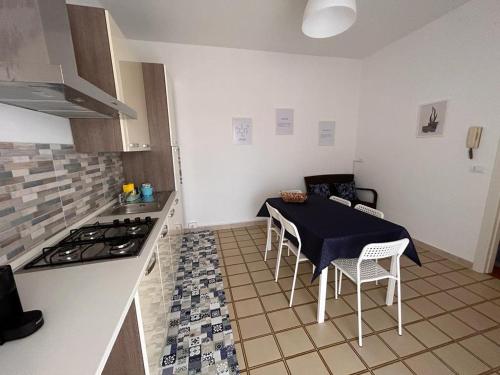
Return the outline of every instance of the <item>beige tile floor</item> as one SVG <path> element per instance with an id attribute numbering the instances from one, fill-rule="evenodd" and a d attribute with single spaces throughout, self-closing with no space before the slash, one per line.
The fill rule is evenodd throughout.
<path id="1" fill-rule="evenodd" d="M 396 335 L 396 305 L 389 307 L 384 305 L 385 286 L 370 284 L 364 288 L 363 305 L 364 346 L 360 348 L 357 343 L 355 288 L 350 281 L 344 280 L 342 296 L 337 300 L 333 299 L 333 278 L 329 277 L 328 297 L 326 306 L 327 320 L 322 324 L 316 323 L 316 313 L 318 281 L 311 283 L 312 267 L 306 263 L 300 265 L 293 308 L 288 307 L 295 257 L 284 257 L 281 265 L 278 284 L 273 279 L 277 253 L 275 242 L 267 260 L 263 261 L 266 234 L 264 225 L 216 231 L 216 239 L 240 368 L 244 375 L 289 374 L 372 374 L 380 375 L 401 374 L 500 374 L 500 280 L 474 272 L 431 252 L 418 250 L 424 267 L 415 266 L 409 259 L 402 258 L 404 332 L 402 336 Z"/>

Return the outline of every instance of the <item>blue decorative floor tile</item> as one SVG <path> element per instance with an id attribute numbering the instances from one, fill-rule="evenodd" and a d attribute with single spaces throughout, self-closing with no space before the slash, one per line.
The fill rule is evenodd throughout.
<path id="1" fill-rule="evenodd" d="M 209 231 L 201 231 L 185 235 L 182 241 L 182 246 L 174 294 L 172 298 L 168 320 L 168 330 L 166 343 L 162 359 L 162 375 L 192 375 L 196 374 L 225 375 L 239 374 L 239 370 L 232 331 L 225 299 L 224 290 L 215 241 L 214 234 Z"/>

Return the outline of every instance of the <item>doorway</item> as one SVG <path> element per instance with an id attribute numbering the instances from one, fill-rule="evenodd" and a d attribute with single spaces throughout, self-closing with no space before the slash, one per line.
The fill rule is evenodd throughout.
<path id="1" fill-rule="evenodd" d="M 492 276 L 496 277 L 496 278 L 500 279 L 500 241 L 498 241 L 497 246 L 497 252 L 494 265 L 493 267 Z"/>
<path id="2" fill-rule="evenodd" d="M 498 270 L 499 266 L 498 262 L 499 258 L 500 226 L 500 139 L 497 145 L 497 150 L 493 167 L 493 171 L 488 192 L 479 238 L 474 258 L 473 269 L 478 272 L 485 273 L 493 273 L 498 274 Z"/>

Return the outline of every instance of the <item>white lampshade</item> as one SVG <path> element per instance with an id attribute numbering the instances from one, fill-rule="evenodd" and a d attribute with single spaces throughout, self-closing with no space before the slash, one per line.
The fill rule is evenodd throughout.
<path id="1" fill-rule="evenodd" d="M 302 27 L 302 32 L 306 35 L 312 38 L 325 38 L 340 34 L 350 28 L 354 23 L 356 19 L 356 0 L 309 0 L 306 6 L 304 13 Z"/>

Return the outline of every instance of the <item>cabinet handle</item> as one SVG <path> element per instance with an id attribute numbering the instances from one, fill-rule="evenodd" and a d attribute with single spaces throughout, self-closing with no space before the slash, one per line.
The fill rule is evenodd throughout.
<path id="1" fill-rule="evenodd" d="M 151 259 L 149 264 L 145 273 L 145 276 L 149 275 L 153 270 L 156 264 L 157 260 L 156 252 L 154 252 L 153 255 L 152 259 Z"/>
<path id="2" fill-rule="evenodd" d="M 175 205 L 177 205 L 179 201 L 179 198 L 176 198 L 175 201 Z"/>
<path id="3" fill-rule="evenodd" d="M 151 146 L 148 144 L 143 144 L 142 147 L 144 148 L 148 148 Z"/>
<path id="4" fill-rule="evenodd" d="M 166 237 L 168 233 L 168 227 L 166 224 L 164 227 L 164 231 L 162 232 L 160 236 L 162 239 Z"/>
<path id="5" fill-rule="evenodd" d="M 175 209 L 172 209 L 169 214 L 169 217 L 173 217 L 175 213 Z"/>
<path id="6" fill-rule="evenodd" d="M 139 143 L 131 143 L 130 142 L 129 147 L 134 148 L 135 148 L 139 147 Z"/>

